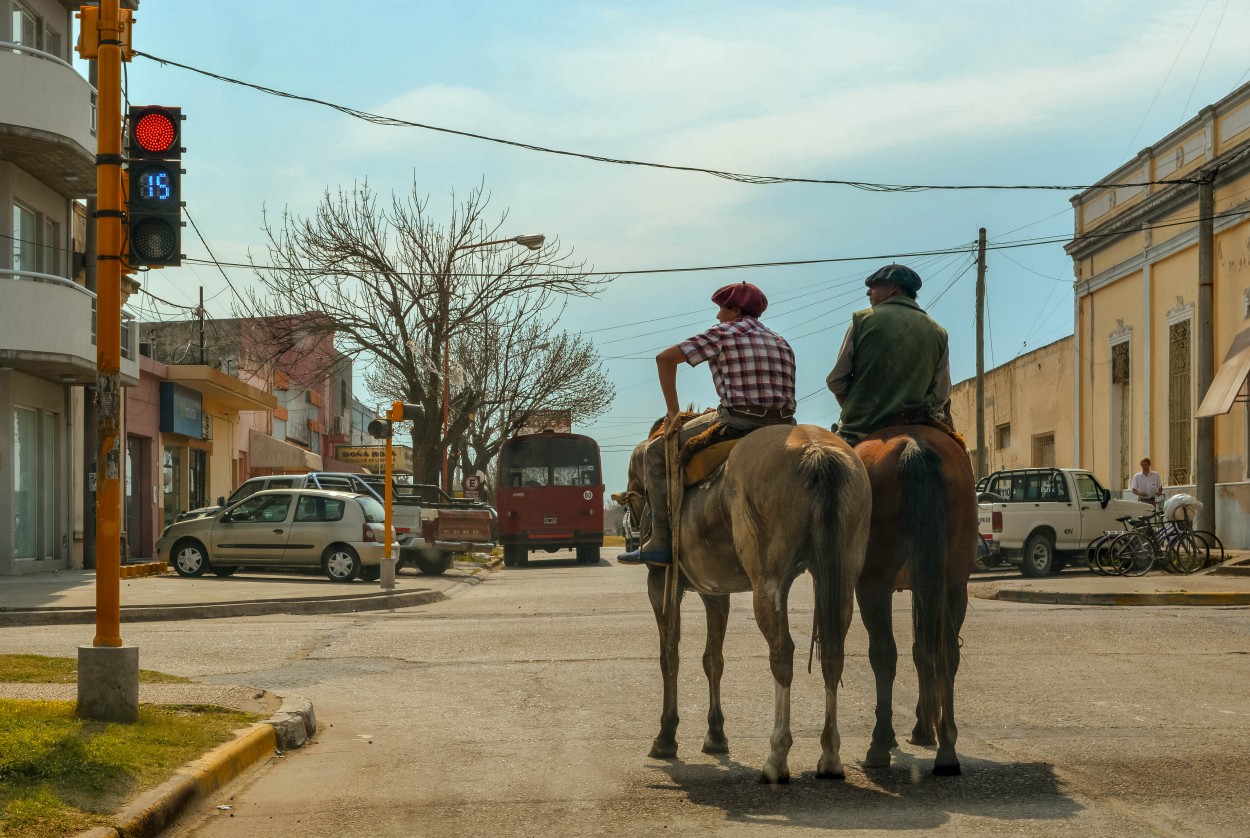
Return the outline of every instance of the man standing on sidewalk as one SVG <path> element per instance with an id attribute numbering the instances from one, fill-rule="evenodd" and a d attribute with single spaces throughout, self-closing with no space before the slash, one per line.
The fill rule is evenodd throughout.
<path id="1" fill-rule="evenodd" d="M 1160 474 L 1151 470 L 1151 459 L 1143 458 L 1140 463 L 1142 471 L 1131 477 L 1130 490 L 1140 501 L 1151 504 L 1157 507 L 1162 495 L 1162 482 Z"/>

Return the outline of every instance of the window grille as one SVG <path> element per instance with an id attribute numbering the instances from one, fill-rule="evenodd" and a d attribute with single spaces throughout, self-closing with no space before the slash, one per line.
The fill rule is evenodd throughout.
<path id="1" fill-rule="evenodd" d="M 1192 407 L 1191 320 L 1184 320 L 1169 326 L 1168 455 L 1168 484 L 1173 485 L 1185 485 L 1191 483 L 1192 429 Z"/>
<path id="2" fill-rule="evenodd" d="M 1114 426 L 1112 432 L 1118 449 L 1115 453 L 1120 486 L 1128 486 L 1133 472 L 1132 465 L 1132 415 L 1130 382 L 1131 378 L 1130 345 L 1127 340 L 1111 346 L 1111 367 Z"/>
<path id="3" fill-rule="evenodd" d="M 1054 432 L 1045 434 L 1033 435 L 1032 440 L 1031 466 L 1036 468 L 1055 467 L 1055 455 Z"/>

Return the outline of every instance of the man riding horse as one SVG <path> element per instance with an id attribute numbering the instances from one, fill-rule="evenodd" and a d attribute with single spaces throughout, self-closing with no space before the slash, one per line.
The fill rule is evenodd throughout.
<path id="1" fill-rule="evenodd" d="M 853 446 L 881 427 L 899 424 L 925 424 L 950 427 L 949 405 L 951 386 L 947 332 L 915 303 L 922 281 L 914 270 L 898 263 L 879 268 L 865 280 L 872 307 L 854 313 L 834 367 L 826 382 L 842 409 L 840 422 L 834 430 Z"/>
<path id="2" fill-rule="evenodd" d="M 678 432 L 681 445 L 719 423 L 740 435 L 748 431 L 774 424 L 794 424 L 795 398 L 795 355 L 784 338 L 764 326 L 759 319 L 768 305 L 764 293 L 752 283 L 743 282 L 721 287 L 710 298 L 718 306 L 717 325 L 661 352 L 656 358 L 659 378 L 666 405 L 665 431 L 647 445 L 645 457 L 645 488 L 651 511 L 651 533 L 637 550 L 617 556 L 620 563 L 666 565 L 672 560 L 664 437 Z M 682 424 L 676 384 L 676 369 L 683 362 L 695 366 L 708 361 L 720 402 L 719 408 Z"/>
<path id="3" fill-rule="evenodd" d="M 856 449 L 872 485 L 871 526 L 864 567 L 855 585 L 860 614 L 869 635 L 869 657 L 877 687 L 876 721 L 865 767 L 888 767 L 897 741 L 893 725 L 893 688 L 898 656 L 892 628 L 892 595 L 902 587 L 912 593 L 913 656 L 918 676 L 917 720 L 909 741 L 920 746 L 937 746 L 933 774 L 959 775 L 954 683 L 960 660 L 960 632 L 967 610 L 967 580 L 974 560 L 978 526 L 972 472 L 965 446 L 949 423 L 950 374 L 947 333 L 914 302 L 922 281 L 913 269 L 893 263 L 876 271 L 865 280 L 872 307 L 855 313 L 835 366 L 826 381 L 843 409 L 837 432 Z"/>

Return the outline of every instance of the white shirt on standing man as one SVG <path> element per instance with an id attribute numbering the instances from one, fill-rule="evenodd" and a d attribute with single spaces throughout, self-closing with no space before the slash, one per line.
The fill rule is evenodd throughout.
<path id="1" fill-rule="evenodd" d="M 1151 471 L 1151 460 L 1143 459 L 1140 464 L 1143 470 L 1131 478 L 1130 489 L 1135 496 L 1143 502 L 1154 503 L 1162 494 L 1162 481 L 1160 473 Z"/>

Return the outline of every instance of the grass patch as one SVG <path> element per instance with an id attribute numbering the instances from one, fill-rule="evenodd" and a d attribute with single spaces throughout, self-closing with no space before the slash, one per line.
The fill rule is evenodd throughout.
<path id="1" fill-rule="evenodd" d="M 107 723 L 77 719 L 73 701 L 25 701 L 0 699 L 0 834 L 9 838 L 40 838 L 71 835 L 91 827 L 108 824 L 126 800 L 163 782 L 180 766 L 233 737 L 236 730 L 259 720 L 261 716 L 212 707 L 141 706 L 136 724 Z"/>
<path id="2" fill-rule="evenodd" d="M 0 655 L 0 682 L 29 683 L 77 683 L 77 660 L 73 658 L 17 654 L 19 655 Z M 158 672 L 140 669 L 139 682 L 152 683 L 191 683 L 190 679 Z"/>

